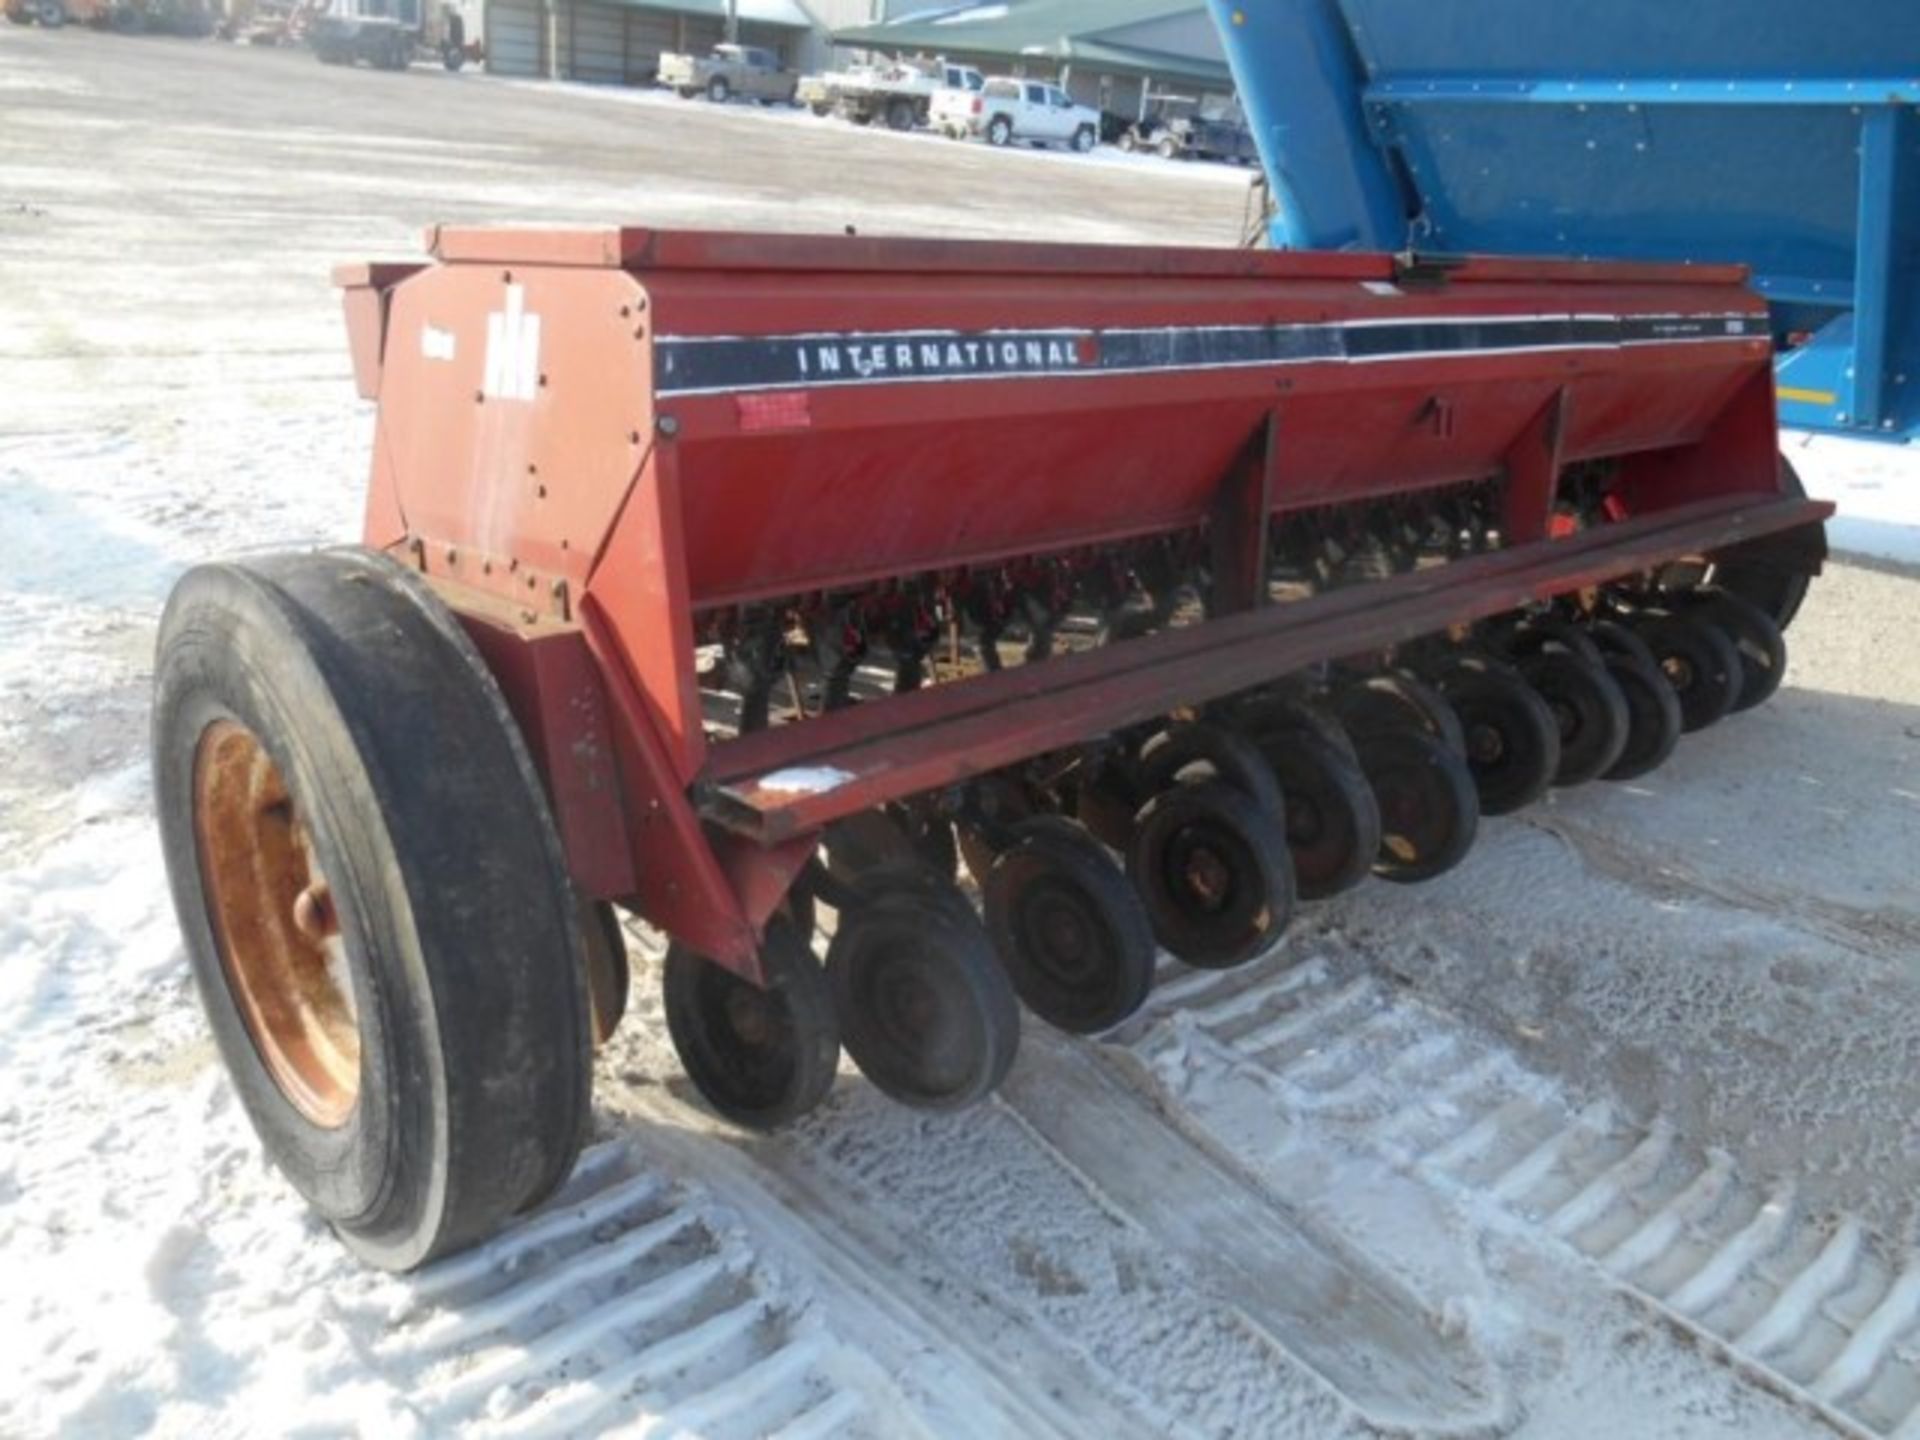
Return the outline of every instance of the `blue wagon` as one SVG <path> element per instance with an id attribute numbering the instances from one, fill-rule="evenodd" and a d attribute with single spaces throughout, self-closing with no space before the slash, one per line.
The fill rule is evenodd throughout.
<path id="1" fill-rule="evenodd" d="M 1277 204 L 1270 235 L 1278 247 L 1475 251 L 1746 263 L 1773 307 L 1781 423 L 1902 440 L 1920 433 L 1920 0 L 1588 0 L 1210 0 Z"/>

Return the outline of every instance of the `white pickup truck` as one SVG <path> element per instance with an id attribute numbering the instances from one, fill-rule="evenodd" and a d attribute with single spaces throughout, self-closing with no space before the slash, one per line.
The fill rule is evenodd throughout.
<path id="1" fill-rule="evenodd" d="M 990 145 L 1003 147 L 1016 141 L 1044 144 L 1065 144 L 1082 153 L 1092 150 L 1098 141 L 1100 117 L 1098 110 L 1075 103 L 1060 87 L 1047 82 L 1011 77 L 988 78 L 978 92 L 945 90 L 932 97 L 931 126 L 954 139 L 983 136 Z"/>

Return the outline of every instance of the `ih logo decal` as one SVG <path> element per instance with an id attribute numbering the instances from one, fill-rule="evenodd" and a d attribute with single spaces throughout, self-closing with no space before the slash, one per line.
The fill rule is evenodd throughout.
<path id="1" fill-rule="evenodd" d="M 541 330 L 541 316 L 525 311 L 523 286 L 511 284 L 506 287 L 505 309 L 488 314 L 483 394 L 494 398 L 528 401 L 533 399 L 538 386 Z"/>

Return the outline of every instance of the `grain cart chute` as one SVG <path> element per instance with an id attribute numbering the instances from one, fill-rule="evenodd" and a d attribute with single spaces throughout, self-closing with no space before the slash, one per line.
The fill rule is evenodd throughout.
<path id="1" fill-rule="evenodd" d="M 362 546 L 201 566 L 180 581 L 161 628 L 154 735 L 159 808 L 179 916 L 220 1046 L 272 1157 L 361 1255 L 400 1268 L 475 1240 L 547 1194 L 571 1166 L 587 1113 L 590 1050 L 619 1017 L 627 974 L 612 906 L 666 931 L 665 1020 L 693 1084 L 723 1117 L 761 1128 L 793 1119 L 828 1093 L 843 1047 L 874 1086 L 908 1104 L 953 1109 L 989 1094 L 1015 1059 L 1019 1001 L 1063 1030 L 1100 1031 L 1143 1002 L 1159 946 L 1198 967 L 1243 964 L 1275 943 L 1295 905 L 1378 878 L 1416 881 L 1458 863 L 1480 823 L 1561 785 L 1644 774 L 1691 731 L 1767 698 L 1785 663 L 1780 631 L 1821 557 L 1822 506 L 1792 494 L 1777 456 L 1766 310 L 1736 269 L 1000 244 L 621 231 L 442 230 L 426 264 L 357 266 L 341 273 L 359 387 L 380 409 Z M 830 945 L 814 943 L 820 906 L 836 912 Z"/>

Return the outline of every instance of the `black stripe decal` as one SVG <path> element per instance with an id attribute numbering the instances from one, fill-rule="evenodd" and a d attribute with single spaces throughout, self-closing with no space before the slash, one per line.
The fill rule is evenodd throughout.
<path id="1" fill-rule="evenodd" d="M 1069 328 L 970 332 L 935 330 L 831 333 L 758 337 L 660 337 L 656 342 L 657 394 L 671 395 L 1074 374 L 1113 374 L 1508 353 L 1545 349 L 1588 348 L 1761 338 L 1769 333 L 1764 316 L 1711 315 L 1428 318 L 1374 322 L 1094 330 Z"/>

